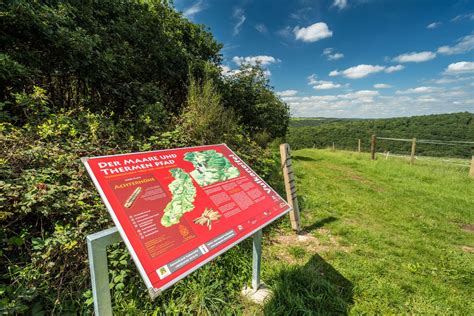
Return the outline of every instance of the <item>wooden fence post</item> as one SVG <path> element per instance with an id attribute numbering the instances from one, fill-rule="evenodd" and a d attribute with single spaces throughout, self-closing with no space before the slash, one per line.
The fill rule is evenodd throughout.
<path id="1" fill-rule="evenodd" d="M 335 151 L 335 144 L 336 143 L 332 142 L 332 150 Z"/>
<path id="2" fill-rule="evenodd" d="M 358 139 L 358 153 L 361 153 L 361 139 Z"/>
<path id="3" fill-rule="evenodd" d="M 299 233 L 301 229 L 299 207 L 296 192 L 296 186 L 295 179 L 293 171 L 291 158 L 290 149 L 289 145 L 285 143 L 280 145 L 281 165 L 283 172 L 284 180 L 288 204 L 294 209 L 290 213 L 290 218 L 292 229 Z"/>
<path id="4" fill-rule="evenodd" d="M 469 175 L 470 177 L 474 177 L 474 156 L 472 156 L 471 164 L 470 169 Z"/>
<path id="5" fill-rule="evenodd" d="M 415 163 L 415 159 L 416 143 L 416 138 L 413 138 L 412 142 L 411 153 L 410 160 L 410 164 L 414 164 Z"/>
<path id="6" fill-rule="evenodd" d="M 371 142 L 371 160 L 375 160 L 376 158 L 375 152 L 376 144 L 376 135 L 372 135 Z"/>

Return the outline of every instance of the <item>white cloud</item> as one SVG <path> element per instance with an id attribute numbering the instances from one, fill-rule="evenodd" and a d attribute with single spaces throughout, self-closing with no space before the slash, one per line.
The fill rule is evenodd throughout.
<path id="1" fill-rule="evenodd" d="M 474 71 L 474 62 L 460 61 L 462 62 L 453 63 L 449 64 L 445 71 L 446 74 L 458 74 L 473 73 Z"/>
<path id="2" fill-rule="evenodd" d="M 313 74 L 307 77 L 308 81 L 308 85 L 312 85 L 314 89 L 319 90 L 324 90 L 340 88 L 342 86 L 341 84 L 330 81 L 321 80 L 317 80 L 317 75 Z"/>
<path id="3" fill-rule="evenodd" d="M 240 65 L 245 64 L 255 65 L 260 62 L 260 65 L 265 66 L 267 65 L 281 62 L 282 61 L 272 56 L 263 55 L 259 55 L 257 56 L 246 56 L 248 57 L 234 56 L 232 59 L 234 63 L 240 66 Z"/>
<path id="4" fill-rule="evenodd" d="M 424 95 L 419 97 L 416 100 L 420 102 L 436 102 L 440 100 L 429 95 Z"/>
<path id="5" fill-rule="evenodd" d="M 317 80 L 314 85 L 313 88 L 317 90 L 322 90 L 333 89 L 341 87 L 341 85 L 337 83 L 335 83 L 331 81 Z"/>
<path id="6" fill-rule="evenodd" d="M 275 93 L 281 97 L 289 97 L 294 96 L 299 92 L 296 90 L 283 90 L 285 91 L 280 91 Z"/>
<path id="7" fill-rule="evenodd" d="M 221 70 L 221 74 L 224 76 L 232 76 L 236 75 L 240 73 L 245 73 L 245 71 L 250 71 L 250 69 L 243 69 L 245 70 L 237 69 L 231 69 L 230 67 L 223 65 L 220 66 Z M 272 76 L 271 75 L 271 71 L 267 69 L 263 69 L 262 72 L 263 76 L 268 77 Z"/>
<path id="8" fill-rule="evenodd" d="M 339 95 L 338 97 L 346 99 L 359 99 L 367 101 L 367 99 L 372 98 L 379 95 L 379 92 L 374 90 L 359 90 L 359 91 L 348 93 L 349 94 Z"/>
<path id="9" fill-rule="evenodd" d="M 203 0 L 198 0 L 197 2 L 190 7 L 184 10 L 183 15 L 189 18 L 205 9 L 206 7 L 206 6 Z"/>
<path id="10" fill-rule="evenodd" d="M 229 73 L 231 70 L 231 68 L 225 65 L 221 65 L 220 67 L 221 69 L 221 73 L 225 75 Z"/>
<path id="11" fill-rule="evenodd" d="M 221 70 L 221 74 L 224 76 L 230 76 L 235 75 L 241 72 L 241 70 L 239 69 L 231 69 L 229 66 L 223 65 L 220 66 Z"/>
<path id="12" fill-rule="evenodd" d="M 427 26 L 428 29 L 434 29 L 439 27 L 442 23 L 440 22 L 434 22 L 432 23 L 431 23 L 428 25 Z"/>
<path id="13" fill-rule="evenodd" d="M 333 76 L 342 75 L 347 78 L 354 79 L 358 79 L 366 77 L 371 74 L 383 71 L 385 68 L 384 66 L 374 65 L 370 65 L 362 64 L 357 66 L 351 67 L 343 71 L 334 70 L 329 73 L 329 76 Z"/>
<path id="14" fill-rule="evenodd" d="M 331 37 L 333 33 L 328 27 L 326 23 L 322 22 L 318 22 L 311 25 L 307 27 L 300 27 L 298 26 L 294 27 L 293 32 L 297 40 L 301 40 L 305 42 L 314 42 L 326 38 Z"/>
<path id="15" fill-rule="evenodd" d="M 283 100 L 289 104 L 293 115 L 306 116 L 325 116 L 332 117 L 336 116 L 345 117 L 362 117 L 357 113 L 352 113 L 354 108 L 363 107 L 374 104 L 379 94 L 377 91 L 369 90 L 362 90 L 344 94 L 332 95 L 317 95 L 305 97 L 299 97 L 295 96 L 283 98 Z"/>
<path id="16" fill-rule="evenodd" d="M 458 77 L 452 78 L 454 77 L 447 78 L 445 77 L 438 79 L 433 80 L 431 81 L 437 84 L 448 84 L 465 81 L 472 81 L 474 84 L 474 77 L 472 76 L 467 76 L 469 77 L 462 76 L 464 77 Z"/>
<path id="17" fill-rule="evenodd" d="M 465 19 L 474 20 L 474 13 L 467 13 L 469 14 L 464 14 L 458 15 L 452 19 L 451 18 L 451 22 L 454 22 Z"/>
<path id="18" fill-rule="evenodd" d="M 456 97 L 459 96 L 465 96 L 466 94 L 470 96 L 470 100 L 473 101 L 474 101 L 474 99 L 472 99 L 472 93 L 471 91 L 467 92 L 461 88 L 459 87 L 455 87 L 448 91 L 441 89 L 439 90 L 444 92 L 442 93 L 446 96 Z"/>
<path id="19" fill-rule="evenodd" d="M 433 80 L 434 83 L 439 84 L 448 84 L 453 83 L 458 81 L 454 79 L 442 78 L 440 79 Z"/>
<path id="20" fill-rule="evenodd" d="M 259 55 L 257 56 L 245 56 L 247 57 L 239 56 L 233 56 L 232 60 L 236 65 L 240 66 L 246 64 L 244 65 L 249 65 L 254 66 L 258 64 L 262 66 L 269 66 L 267 65 L 278 63 L 282 61 L 272 56 L 263 55 Z M 266 77 L 270 77 L 272 72 L 268 69 L 264 68 L 263 71 L 263 75 Z M 240 72 L 240 71 L 235 70 L 231 73 L 234 74 Z"/>
<path id="21" fill-rule="evenodd" d="M 271 75 L 271 71 L 267 69 L 263 70 L 263 75 L 266 77 L 270 77 Z"/>
<path id="22" fill-rule="evenodd" d="M 468 35 L 458 40 L 456 45 L 452 46 L 443 46 L 438 48 L 437 52 L 441 54 L 447 55 L 460 54 L 468 52 L 472 50 L 474 50 L 474 35 Z"/>
<path id="23" fill-rule="evenodd" d="M 330 60 L 338 60 L 344 57 L 344 54 L 340 53 L 336 53 L 328 55 L 327 59 Z"/>
<path id="24" fill-rule="evenodd" d="M 290 38 L 291 36 L 292 31 L 290 26 L 287 26 L 283 28 L 277 31 L 277 32 L 275 33 L 284 38 Z"/>
<path id="25" fill-rule="evenodd" d="M 431 60 L 435 58 L 436 54 L 432 52 L 428 51 L 425 51 L 421 52 L 413 52 L 402 54 L 394 58 L 393 61 L 400 62 L 400 63 L 413 62 L 423 62 Z"/>
<path id="26" fill-rule="evenodd" d="M 474 112 L 474 101 L 472 98 L 472 87 L 467 87 L 461 88 L 433 88 L 431 92 L 422 92 L 411 94 L 382 94 L 376 91 L 370 90 L 361 90 L 343 94 L 329 95 L 296 96 L 284 97 L 284 101 L 288 103 L 293 116 L 318 117 L 374 118 L 407 116 L 467 111 Z"/>
<path id="27" fill-rule="evenodd" d="M 307 21 L 309 15 L 313 9 L 314 8 L 310 6 L 306 6 L 304 7 L 303 7 L 290 14 L 290 18 L 300 21 L 303 20 Z"/>
<path id="28" fill-rule="evenodd" d="M 362 64 L 357 66 L 351 67 L 343 71 L 334 70 L 329 73 L 329 76 L 333 77 L 336 76 L 341 75 L 347 78 L 354 79 L 358 79 L 366 77 L 373 73 L 377 73 L 383 71 L 386 73 L 392 73 L 406 68 L 402 65 L 398 65 L 386 67 L 387 66 L 373 65 Z"/>
<path id="29" fill-rule="evenodd" d="M 331 60 L 336 60 L 340 59 L 344 57 L 344 54 L 336 52 L 335 52 L 333 48 L 325 48 L 323 52 L 323 55 L 327 56 L 327 60 L 333 61 Z"/>
<path id="30" fill-rule="evenodd" d="M 316 74 L 311 74 L 311 75 L 307 77 L 308 81 L 308 85 L 315 85 L 317 81 L 317 77 Z"/>
<path id="31" fill-rule="evenodd" d="M 377 89 L 384 89 L 391 88 L 392 86 L 387 84 L 381 83 L 377 83 L 379 84 L 374 84 L 374 86 L 373 87 Z"/>
<path id="32" fill-rule="evenodd" d="M 341 10 L 342 9 L 346 8 L 347 6 L 347 0 L 334 0 L 333 5 L 334 6 Z"/>
<path id="33" fill-rule="evenodd" d="M 323 55 L 328 55 L 334 52 L 334 48 L 325 48 L 323 51 Z"/>
<path id="34" fill-rule="evenodd" d="M 436 90 L 436 88 L 428 86 L 419 86 L 421 87 L 412 88 L 405 90 L 398 90 L 397 89 L 396 94 L 411 94 L 424 93 L 428 93 L 432 92 Z"/>
<path id="35" fill-rule="evenodd" d="M 233 12 L 233 17 L 236 22 L 233 29 L 233 34 L 234 36 L 239 34 L 242 26 L 245 21 L 246 21 L 246 17 L 244 13 L 245 13 L 243 9 L 241 8 L 235 8 Z"/>
<path id="36" fill-rule="evenodd" d="M 396 65 L 394 66 L 390 66 L 385 68 L 384 71 L 384 72 L 388 73 L 392 73 L 394 72 L 403 70 L 405 67 L 402 65 Z"/>
<path id="37" fill-rule="evenodd" d="M 260 24 L 255 25 L 255 29 L 259 32 L 263 34 L 267 33 L 268 31 L 267 27 L 262 23 L 258 23 Z"/>

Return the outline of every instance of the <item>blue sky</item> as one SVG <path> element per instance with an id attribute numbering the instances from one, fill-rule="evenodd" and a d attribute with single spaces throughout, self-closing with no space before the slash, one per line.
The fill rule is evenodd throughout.
<path id="1" fill-rule="evenodd" d="M 265 69 L 271 84 L 285 102 L 289 104 L 293 116 L 316 117 L 377 118 L 467 111 L 474 112 L 474 1 L 434 0 L 419 1 L 411 0 L 374 0 L 280 1 L 253 0 L 239 1 L 215 0 L 175 0 L 175 8 L 192 21 L 207 26 L 219 42 L 223 43 L 223 73 L 229 75 L 236 71 L 243 62 L 252 63 L 258 60 Z"/>

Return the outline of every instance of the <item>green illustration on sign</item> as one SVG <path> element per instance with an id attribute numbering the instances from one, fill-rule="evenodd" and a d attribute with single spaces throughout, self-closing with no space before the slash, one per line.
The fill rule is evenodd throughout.
<path id="1" fill-rule="evenodd" d="M 165 208 L 163 216 L 161 220 L 161 224 L 166 227 L 169 227 L 180 222 L 180 218 L 184 215 L 185 212 L 193 211 L 194 207 L 193 203 L 196 196 L 196 190 L 190 177 L 183 169 L 179 168 L 169 170 L 175 179 L 167 186 L 172 194 L 172 199 Z"/>
<path id="2" fill-rule="evenodd" d="M 193 178 L 200 186 L 204 186 L 234 178 L 239 176 L 240 174 L 239 170 L 231 164 L 229 160 L 224 155 L 213 150 L 205 150 L 201 151 L 189 152 L 185 154 L 184 159 L 185 160 L 193 163 L 195 169 L 190 173 Z"/>

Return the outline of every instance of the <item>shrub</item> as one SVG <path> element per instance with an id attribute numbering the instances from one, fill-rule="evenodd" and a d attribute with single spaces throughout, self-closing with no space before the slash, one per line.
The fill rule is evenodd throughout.
<path id="1" fill-rule="evenodd" d="M 2 294 L 0 310 L 7 313 L 19 313 L 48 311 L 52 313 L 83 313 L 90 310 L 91 296 L 85 236 L 113 225 L 107 212 L 80 161 L 81 156 L 94 156 L 217 142 L 225 142 L 262 175 L 268 176 L 275 164 L 270 152 L 260 147 L 245 134 L 235 121 L 230 111 L 224 109 L 211 82 L 195 83 L 191 85 L 186 109 L 181 120 L 174 130 L 138 139 L 126 129 L 121 129 L 105 114 L 92 113 L 86 109 L 66 110 L 42 116 L 36 115 L 37 120 L 20 127 L 7 123 L 0 123 L 0 148 L 3 154 L 0 163 L 0 235 L 2 242 L 0 264 L 5 267 L 0 276 L 0 290 Z M 181 294 L 172 290 L 159 300 L 156 307 L 148 301 L 143 283 L 131 262 L 129 255 L 123 244 L 113 247 L 109 255 L 111 284 L 116 302 L 121 302 L 115 308 L 129 312 L 134 309 L 167 311 L 207 309 L 217 314 L 221 308 L 233 308 L 236 300 L 232 296 L 240 284 L 236 279 L 244 276 L 225 272 L 227 268 L 239 269 L 238 261 L 221 258 L 200 273 L 220 275 L 233 285 L 222 292 L 222 288 L 213 288 L 207 279 L 198 273 L 177 287 L 181 289 L 193 287 L 198 288 L 212 287 L 218 300 L 208 300 L 207 294 L 202 292 L 202 301 L 195 301 L 199 296 L 183 294 L 179 307 L 165 304 L 167 298 L 173 297 L 177 299 Z M 33 95 L 25 95 L 25 107 L 31 107 L 38 101 Z M 206 114 L 195 123 L 192 131 L 190 125 L 204 104 Z M 241 252 L 238 248 L 232 251 L 238 258 Z M 143 297 L 143 302 L 137 303 L 136 297 Z M 47 100 L 43 107 L 49 108 Z"/>

